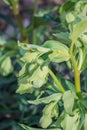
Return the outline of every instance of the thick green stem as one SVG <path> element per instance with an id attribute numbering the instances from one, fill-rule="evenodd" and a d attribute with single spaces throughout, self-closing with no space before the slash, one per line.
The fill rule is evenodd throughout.
<path id="1" fill-rule="evenodd" d="M 38 29 L 34 28 L 34 22 L 36 21 L 33 21 L 33 44 L 36 44 L 37 42 L 37 30 Z M 34 5 L 34 12 L 33 16 L 37 15 L 38 9 L 38 0 L 35 0 Z"/>
<path id="2" fill-rule="evenodd" d="M 35 0 L 34 5 L 34 15 L 37 15 L 38 11 L 38 0 Z"/>
<path id="3" fill-rule="evenodd" d="M 33 44 L 37 44 L 37 29 L 34 29 L 33 27 L 33 38 L 32 42 Z"/>
<path id="4" fill-rule="evenodd" d="M 80 72 L 78 68 L 77 64 L 72 52 L 73 50 L 73 45 L 71 45 L 70 52 L 72 65 L 74 70 L 74 74 L 75 84 L 76 92 L 79 97 L 81 97 L 81 92 L 80 79 Z"/>
<path id="5" fill-rule="evenodd" d="M 17 2 L 14 0 L 12 0 L 12 6 L 13 12 L 15 16 L 18 26 L 20 31 L 21 37 L 23 41 L 23 42 L 27 42 L 27 39 L 24 35 L 24 27 L 20 16 L 19 9 Z"/>
<path id="6" fill-rule="evenodd" d="M 48 69 L 50 75 L 53 79 L 57 85 L 59 90 L 63 93 L 65 92 L 64 88 L 61 84 L 60 82 L 51 70 L 52 69 Z"/>
<path id="7" fill-rule="evenodd" d="M 82 49 L 80 47 L 79 49 L 79 60 L 78 69 L 80 70 L 82 65 L 83 57 Z"/>

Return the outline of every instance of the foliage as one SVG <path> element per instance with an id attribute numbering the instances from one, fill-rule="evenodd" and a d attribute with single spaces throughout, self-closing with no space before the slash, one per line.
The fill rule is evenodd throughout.
<path id="1" fill-rule="evenodd" d="M 86 72 L 87 64 L 87 59 L 86 61 L 87 53 L 87 20 L 87 5 L 85 0 L 76 1 L 72 0 L 68 1 L 61 6 L 59 10 L 60 15 L 58 19 L 59 24 L 51 28 L 52 35 L 47 31 L 46 27 L 49 27 L 51 22 L 56 21 L 55 18 L 45 17 L 49 16 L 50 12 L 53 13 L 49 9 L 47 12 L 41 13 L 34 12 L 36 9 L 33 10 L 34 13 L 31 24 L 28 28 L 24 28 L 21 22 L 18 6 L 18 0 L 3 0 L 12 9 L 18 24 L 22 42 L 18 42 L 18 43 L 14 40 L 8 40 L 10 41 L 5 40 L 0 37 L 0 73 L 5 79 L 7 86 L 11 86 L 11 92 L 4 92 L 4 95 L 7 94 L 13 93 L 12 101 L 15 100 L 18 102 L 13 104 L 9 103 L 11 106 L 10 110 L 14 109 L 18 114 L 20 119 L 18 119 L 19 125 L 12 120 L 11 119 L 13 130 L 18 128 L 18 130 L 22 129 L 27 130 L 40 130 L 44 129 L 49 130 L 86 130 L 87 128 L 87 93 L 86 95 L 87 87 L 86 80 L 87 76 Z M 69 76 L 70 81 L 66 79 L 62 76 L 56 73 L 58 67 L 64 65 L 62 64 L 66 62 L 68 70 L 72 70 L 73 74 L 74 80 Z M 44 35 L 39 39 L 36 32 L 41 36 L 40 32 L 45 30 L 49 38 L 43 43 Z M 2 101 L 0 110 L 1 109 L 4 114 L 7 111 L 11 112 L 8 107 L 8 101 L 6 106 L 4 106 Z M 83 82 L 80 77 L 83 72 L 85 79 Z M 2 130 L 5 128 L 2 123 L 1 128 Z M 13 76 L 9 81 L 8 77 Z M 0 89 L 3 90 L 3 84 Z M 31 37 L 31 31 L 33 35 Z M 29 44 L 25 43 L 29 41 Z M 3 98 L 2 94 L 1 96 L 2 100 Z M 9 123 L 8 126 L 12 126 Z M 16 94 L 13 92 L 16 91 Z M 52 10 L 55 11 L 55 9 Z"/>
<path id="2" fill-rule="evenodd" d="M 60 41 L 53 40 L 49 40 L 45 42 L 42 46 L 42 47 L 34 45 L 28 44 L 30 45 L 22 45 L 22 43 L 20 43 L 19 49 L 24 52 L 24 54 L 21 60 L 23 63 L 22 68 L 19 73 L 19 78 L 18 83 L 19 81 L 19 87 L 16 91 L 21 94 L 24 93 L 30 93 L 32 88 L 32 91 L 37 91 L 35 90 L 41 91 L 39 92 L 44 91 L 42 95 L 41 95 L 35 100 L 34 101 L 28 100 L 28 103 L 37 105 L 40 104 L 45 104 L 45 105 L 43 109 L 42 115 L 39 122 L 39 126 L 43 128 L 44 129 L 48 128 L 49 129 L 57 129 L 70 130 L 68 129 L 75 130 L 79 130 L 83 129 L 85 130 L 87 126 L 86 125 L 86 95 L 83 94 L 83 91 L 81 91 L 80 80 L 80 74 L 87 66 L 84 56 L 86 56 L 86 51 L 84 51 L 86 48 L 86 42 L 85 38 L 86 38 L 87 25 L 86 6 L 85 1 L 81 2 L 83 1 L 77 2 L 75 5 L 74 1 L 70 1 L 71 6 L 72 5 L 74 4 L 74 8 L 71 9 L 67 7 L 69 2 L 67 2 L 60 8 L 61 18 L 64 13 L 66 18 L 62 20 L 66 22 L 67 30 L 69 30 L 69 32 L 64 32 L 67 34 L 69 41 L 70 42 L 66 43 L 67 41 L 65 38 L 62 43 L 62 34 L 64 37 L 64 34 L 61 30 L 60 34 L 54 34 L 54 37 L 57 37 Z M 57 63 L 65 62 L 69 61 L 71 65 L 71 69 L 74 70 L 75 84 L 74 83 L 75 91 L 70 90 L 72 89 L 65 90 L 65 88 L 62 84 L 50 69 L 50 65 L 54 62 Z M 54 91 L 50 93 L 48 92 L 49 87 L 47 83 L 48 82 L 49 74 L 52 77 L 58 88 Z M 28 130 L 26 126 L 22 125 L 22 127 L 26 130 Z M 78 6 L 83 10 L 85 10 L 81 12 L 80 9 L 76 8 Z M 27 84 L 22 87 L 20 86 L 24 84 L 26 83 Z M 51 86 L 50 90 L 52 91 L 53 88 Z M 47 92 L 47 96 L 43 96 L 46 94 Z M 28 129 L 33 129 L 29 127 Z M 63 44 L 65 43 L 66 45 Z"/>

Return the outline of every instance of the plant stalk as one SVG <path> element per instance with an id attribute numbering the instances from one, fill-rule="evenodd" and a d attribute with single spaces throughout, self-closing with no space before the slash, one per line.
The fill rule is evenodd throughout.
<path id="1" fill-rule="evenodd" d="M 20 15 L 19 11 L 19 7 L 16 1 L 14 0 L 12 0 L 12 6 L 13 12 L 15 17 L 20 31 L 21 37 L 23 41 L 24 42 L 28 42 L 28 40 L 24 35 L 24 28 Z"/>
<path id="2" fill-rule="evenodd" d="M 35 1 L 34 4 L 34 15 L 37 15 L 38 11 L 38 0 L 33 0 Z"/>
<path id="3" fill-rule="evenodd" d="M 33 21 L 33 44 L 36 44 L 37 42 L 37 30 L 38 29 L 34 28 L 34 22 L 36 21 Z M 33 18 L 36 14 L 37 16 L 38 10 L 38 0 L 34 0 L 34 11 Z"/>
<path id="4" fill-rule="evenodd" d="M 50 75 L 53 79 L 57 85 L 59 90 L 63 93 L 65 92 L 64 88 L 60 82 L 52 71 L 52 70 L 48 68 L 48 71 Z"/>
<path id="5" fill-rule="evenodd" d="M 74 76 L 75 84 L 76 92 L 79 98 L 80 96 L 81 98 L 81 91 L 80 78 L 80 72 L 78 68 L 77 64 L 72 52 L 73 50 L 73 45 L 71 44 L 70 52 L 72 65 L 74 70 Z"/>

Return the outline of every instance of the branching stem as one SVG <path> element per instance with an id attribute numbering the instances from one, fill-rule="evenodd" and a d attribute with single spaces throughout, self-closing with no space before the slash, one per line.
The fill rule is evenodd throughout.
<path id="1" fill-rule="evenodd" d="M 53 79 L 57 85 L 59 90 L 63 93 L 65 92 L 64 88 L 60 82 L 52 71 L 51 69 L 48 69 L 50 75 Z"/>

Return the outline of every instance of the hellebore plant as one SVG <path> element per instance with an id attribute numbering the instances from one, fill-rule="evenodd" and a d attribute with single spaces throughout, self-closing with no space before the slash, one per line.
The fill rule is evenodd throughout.
<path id="1" fill-rule="evenodd" d="M 21 68 L 18 75 L 18 84 L 19 86 L 16 92 L 20 94 L 33 93 L 38 92 L 35 100 L 28 100 L 27 103 L 35 105 L 43 104 L 44 106 L 42 113 L 42 115 L 37 125 L 38 128 L 33 128 L 32 126 L 28 126 L 23 124 L 20 124 L 21 128 L 27 130 L 81 130 L 87 130 L 87 94 L 84 88 L 85 84 L 82 85 L 81 74 L 83 71 L 86 72 L 87 64 L 87 25 L 87 4 L 86 0 L 79 0 L 81 1 L 75 3 L 75 1 L 74 0 L 70 0 L 61 6 L 60 11 L 60 15 L 61 25 L 63 26 L 64 30 L 58 33 L 54 33 L 52 36 L 56 38 L 56 40 L 52 39 L 47 41 L 41 46 L 36 45 L 32 44 L 18 43 L 18 47 L 16 46 L 15 50 L 8 53 L 7 61 L 9 61 L 9 69 L 4 72 L 5 65 L 6 63 L 5 62 L 2 64 L 4 57 L 1 58 L 0 66 L 0 70 L 3 75 L 5 75 L 9 74 L 9 71 L 13 72 L 13 69 L 9 55 L 11 52 L 10 56 L 17 54 L 19 47 L 20 57 L 21 57 L 20 62 L 22 67 Z M 72 70 L 74 77 L 74 83 L 63 78 L 61 80 L 58 75 L 53 72 L 52 67 L 53 63 L 57 64 L 62 65 L 63 62 L 66 62 L 68 68 Z M 22 23 L 19 24 L 20 18 L 18 8 L 19 7 L 15 6 L 18 1 L 19 0 L 14 0 L 15 4 L 10 0 L 3 0 L 8 4 L 10 4 L 10 6 L 13 10 L 14 14 L 17 19 L 17 23 L 18 23 L 21 34 L 22 39 L 24 42 L 27 41 L 24 34 L 24 29 Z M 84 83 L 86 83 L 86 79 L 84 79 Z M 36 31 L 34 33 L 36 36 Z"/>
<path id="2" fill-rule="evenodd" d="M 21 60 L 22 64 L 22 68 L 19 73 L 18 81 L 19 87 L 16 92 L 21 94 L 30 93 L 34 93 L 35 91 L 39 91 L 39 93 L 36 99 L 37 100 L 28 100 L 27 102 L 30 104 L 38 105 L 40 104 L 44 104 L 44 109 L 43 107 L 42 115 L 39 122 L 38 121 L 38 126 L 44 128 L 42 129 L 57 130 L 86 130 L 87 128 L 87 96 L 86 92 L 82 91 L 84 90 L 81 86 L 81 81 L 80 77 L 82 72 L 86 69 L 87 65 L 87 59 L 86 61 L 87 53 L 87 18 L 86 13 L 87 15 L 87 6 L 85 1 L 83 2 L 81 1 L 75 4 L 74 5 L 74 9 L 70 10 L 64 8 L 70 3 L 66 2 L 60 9 L 61 16 L 64 12 L 65 14 L 65 20 L 67 24 L 68 22 L 68 30 L 69 31 L 61 33 L 61 37 L 63 33 L 68 34 L 68 39 L 66 39 L 70 42 L 64 44 L 59 41 L 55 40 L 49 40 L 47 41 L 41 46 L 29 44 L 18 43 L 19 49 L 22 56 Z M 70 63 L 67 67 L 71 68 L 74 74 L 74 84 L 67 80 L 65 80 L 67 88 L 65 87 L 61 81 L 51 69 L 51 64 L 54 63 L 61 63 L 63 62 Z M 41 130 L 41 128 L 34 128 L 21 124 L 20 124 L 23 129 L 28 130 Z M 55 83 L 53 84 L 49 78 L 52 78 Z M 59 34 L 53 34 L 56 36 L 60 39 Z"/>

